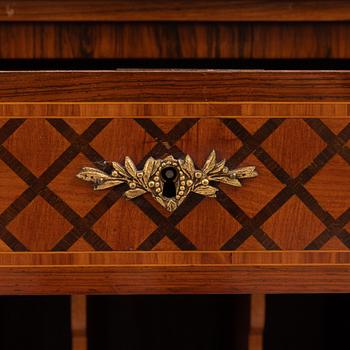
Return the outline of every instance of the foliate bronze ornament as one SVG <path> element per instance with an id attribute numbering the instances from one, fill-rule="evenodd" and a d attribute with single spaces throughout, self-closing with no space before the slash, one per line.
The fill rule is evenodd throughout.
<path id="1" fill-rule="evenodd" d="M 76 177 L 86 181 L 93 182 L 95 190 L 100 190 L 116 186 L 124 183 L 128 184 L 129 188 L 125 193 L 125 196 L 130 199 L 135 198 L 147 192 L 151 193 L 154 199 L 169 211 L 172 212 L 178 208 L 191 191 L 207 197 L 215 197 L 218 190 L 219 189 L 211 185 L 211 182 L 219 182 L 233 186 L 240 187 L 242 186 L 239 179 L 256 177 L 258 174 L 255 169 L 255 166 L 251 166 L 230 170 L 225 165 L 225 160 L 216 161 L 216 154 L 213 149 L 201 170 L 196 169 L 193 161 L 189 155 L 186 155 L 185 159 L 176 159 L 171 155 L 161 159 L 148 158 L 144 166 L 143 170 L 138 170 L 130 158 L 126 156 L 124 167 L 116 162 L 104 162 L 105 171 L 89 167 L 83 167 Z"/>

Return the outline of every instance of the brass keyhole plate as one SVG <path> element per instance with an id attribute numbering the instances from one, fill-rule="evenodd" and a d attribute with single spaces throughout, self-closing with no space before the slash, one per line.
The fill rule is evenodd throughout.
<path id="1" fill-rule="evenodd" d="M 95 190 L 100 190 L 127 183 L 130 189 L 125 192 L 126 197 L 130 199 L 135 198 L 147 192 L 151 193 L 154 199 L 161 205 L 171 212 L 177 209 L 186 198 L 190 192 L 194 192 L 204 196 L 215 197 L 218 190 L 211 182 L 221 182 L 230 185 L 240 187 L 242 186 L 239 179 L 246 178 L 251 178 L 258 175 L 254 166 L 250 166 L 242 168 L 230 170 L 225 165 L 225 160 L 216 161 L 216 154 L 213 149 L 201 170 L 196 169 L 192 158 L 188 155 L 183 159 L 176 159 L 170 155 L 162 159 L 148 158 L 142 170 L 138 170 L 131 159 L 126 156 L 124 166 L 116 162 L 104 162 L 105 168 L 110 168 L 110 171 L 87 167 L 82 168 L 77 177 L 86 181 L 93 182 Z M 167 180 L 172 180 L 175 186 L 175 190 L 173 195 L 164 194 L 164 187 L 166 182 L 167 170 L 170 177 L 170 170 L 174 171 L 174 178 Z"/>

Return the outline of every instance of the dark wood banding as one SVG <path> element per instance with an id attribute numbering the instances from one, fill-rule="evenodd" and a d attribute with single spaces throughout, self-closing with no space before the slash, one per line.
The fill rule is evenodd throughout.
<path id="1" fill-rule="evenodd" d="M 231 0 L 225 1 L 208 0 L 204 1 L 186 1 L 182 0 L 170 1 L 155 0 L 151 1 L 138 0 L 134 1 L 122 0 L 106 0 L 98 1 L 94 0 L 54 1 L 35 1 L 17 0 L 16 2 L 0 1 L 0 21 L 7 21 L 344 21 L 350 19 L 350 5 L 345 1 L 279 1 L 275 0 L 263 1 L 252 0 L 244 1 Z"/>

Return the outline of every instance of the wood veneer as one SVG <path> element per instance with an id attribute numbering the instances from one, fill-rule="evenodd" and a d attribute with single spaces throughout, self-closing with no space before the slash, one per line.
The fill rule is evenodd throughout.
<path id="1" fill-rule="evenodd" d="M 349 265 L 320 264 L 315 266 L 305 265 L 255 266 L 237 266 L 233 265 L 227 266 L 149 266 L 145 265 L 132 267 L 119 265 L 115 266 L 104 265 L 95 267 L 86 265 L 66 266 L 9 267 L 9 266 L 0 267 L 0 290 L 3 295 L 12 294 L 44 295 L 67 294 L 221 294 L 284 293 L 346 293 L 350 290 L 349 275 Z"/>
<path id="2" fill-rule="evenodd" d="M 350 19 L 350 5 L 343 1 L 278 1 L 274 0 L 264 1 L 258 1 L 254 0 L 242 1 L 233 0 L 225 1 L 208 0 L 204 1 L 185 1 L 181 0 L 171 1 L 154 0 L 150 1 L 105 0 L 101 1 L 92 0 L 56 1 L 35 1 L 17 0 L 14 4 L 6 1 L 0 1 L 1 8 L 0 17 L 2 21 L 132 21 L 264 21 L 342 21 Z"/>
<path id="3" fill-rule="evenodd" d="M 130 102 L 126 103 L 120 102 L 105 102 L 91 103 L 87 102 L 79 103 L 72 102 L 58 103 L 52 102 L 48 103 L 42 102 L 19 102 L 21 103 L 6 102 L 0 103 L 0 115 L 2 118 L 2 124 L 8 118 L 24 118 L 28 119 L 45 118 L 61 118 L 70 119 L 78 129 L 83 127 L 88 122 L 95 118 L 132 118 L 137 117 L 138 119 L 149 118 L 155 119 L 158 123 L 162 124 L 162 119 L 167 118 L 185 119 L 190 118 L 236 118 L 241 117 L 245 119 L 255 119 L 278 118 L 283 117 L 284 119 L 321 118 L 333 119 L 335 124 L 338 119 L 343 119 L 350 116 L 350 104 L 345 102 L 307 102 L 303 103 L 293 102 L 231 102 L 207 102 L 199 103 L 187 102 L 178 103 L 168 102 Z M 81 118 L 85 118 L 84 122 Z M 25 97 L 26 100 L 30 98 Z"/>
<path id="4" fill-rule="evenodd" d="M 71 295 L 71 318 L 72 340 L 72 350 L 87 350 L 87 303 L 86 296 L 78 295 Z M 255 308 L 258 312 L 258 304 Z"/>
<path id="5" fill-rule="evenodd" d="M 116 71 L 65 71 L 51 72 L 47 71 L 33 72 L 1 72 L 0 102 L 65 102 L 129 102 L 158 102 L 177 103 L 190 102 L 194 104 L 213 102 L 296 102 L 300 103 L 307 102 L 349 102 L 350 94 L 350 71 L 275 71 L 239 70 L 122 70 Z"/>
<path id="6" fill-rule="evenodd" d="M 36 118 L 27 120 L 11 118 L 2 125 L 1 168 L 3 202 L 0 221 L 7 230 L 2 232 L 3 240 L 13 251 L 120 250 L 247 250 L 278 250 L 325 249 L 335 238 L 339 249 L 349 246 L 347 235 L 349 216 L 350 189 L 348 184 L 350 151 L 346 145 L 350 138 L 348 119 L 241 119 L 237 118 L 173 119 L 47 119 Z M 141 169 L 148 156 L 162 157 L 170 153 L 180 158 L 189 153 L 198 166 L 203 165 L 212 148 L 232 168 L 254 164 L 257 168 L 260 178 L 245 182 L 242 189 L 221 186 L 216 199 L 209 200 L 194 194 L 171 216 L 147 196 L 129 202 L 120 197 L 125 189 L 121 187 L 108 191 L 95 192 L 75 176 L 82 167 L 96 164 L 106 159 L 122 162 L 127 154 Z M 88 247 L 80 247 L 84 240 Z M 8 192 L 8 186 L 13 188 L 14 192 Z M 50 225 L 50 235 L 45 233 Z M 125 139 L 125 135 L 133 136 Z"/>
<path id="7" fill-rule="evenodd" d="M 2 212 L 1 216 L 0 291 L 6 293 L 237 293 L 300 292 L 347 292 L 350 286 L 347 276 L 350 261 L 349 244 L 349 158 L 348 72 L 148 72 L 81 72 L 1 73 L 4 82 L 0 91 L 0 139 Z M 193 197 L 175 219 L 170 217 L 147 197 L 131 202 L 119 198 L 124 190 L 95 193 L 84 183 L 72 183 L 76 170 L 88 162 L 106 158 L 119 160 L 128 153 L 139 163 L 155 145 L 160 152 L 190 153 L 198 164 L 203 161 L 209 148 L 217 148 L 219 157 L 227 157 L 236 167 L 244 160 L 258 166 L 260 177 L 246 182 L 236 195 L 223 186 L 217 201 Z M 118 237 L 111 222 L 131 223 L 134 229 Z M 99 226 L 98 219 L 112 207 L 114 215 L 108 214 Z M 237 227 L 238 236 L 224 236 Z M 135 135 L 135 139 L 122 139 L 126 135 Z M 147 231 L 155 234 L 148 241 Z M 27 230 L 35 224 L 38 230 Z"/>
<path id="8" fill-rule="evenodd" d="M 224 22 L 220 23 L 216 22 L 205 23 L 201 22 L 136 22 L 130 23 L 112 22 L 63 22 L 0 22 L 0 59 L 5 60 L 32 60 L 27 62 L 18 62 L 17 69 L 34 69 L 43 69 L 48 63 L 33 60 L 81 59 L 83 64 L 86 59 L 99 60 L 85 63 L 85 67 L 92 65 L 101 69 L 104 65 L 103 60 L 110 59 L 109 66 L 117 68 L 121 63 L 115 60 L 126 60 L 124 64 L 133 59 L 138 59 L 134 64 L 138 68 L 150 65 L 159 66 L 170 61 L 169 66 L 177 67 L 184 60 L 198 60 L 192 63 L 192 67 L 201 67 L 206 64 L 210 67 L 221 67 L 222 59 L 226 59 L 226 67 L 251 67 L 260 68 L 262 63 L 245 61 L 239 63 L 235 60 L 251 60 L 264 59 L 268 60 L 287 59 L 286 68 L 290 67 L 290 59 L 320 59 L 325 61 L 335 59 L 347 59 L 350 55 L 349 37 L 350 33 L 350 24 L 346 22 L 306 22 L 298 23 L 252 22 L 248 23 Z M 63 63 L 69 69 L 77 66 L 76 60 L 69 62 L 51 62 L 53 69 L 61 68 Z M 308 62 L 312 69 L 317 68 L 323 61 Z M 305 62 L 294 62 L 294 67 L 305 69 Z M 339 67 L 337 62 L 327 61 L 331 70 Z M 263 63 L 272 69 L 277 62 L 271 61 Z M 2 67 L 11 67 L 12 62 L 6 62 Z M 152 59 L 159 59 L 159 62 L 148 62 Z M 204 63 L 200 59 L 214 60 Z M 342 64 L 346 67 L 346 61 Z"/>

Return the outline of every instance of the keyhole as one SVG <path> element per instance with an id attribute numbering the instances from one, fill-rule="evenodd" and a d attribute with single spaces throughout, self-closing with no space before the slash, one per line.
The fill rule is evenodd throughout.
<path id="1" fill-rule="evenodd" d="M 168 167 L 166 168 L 165 168 L 161 171 L 161 175 L 164 182 L 163 189 L 162 195 L 167 198 L 172 198 L 176 196 L 176 190 L 175 181 L 178 175 L 176 168 Z"/>

